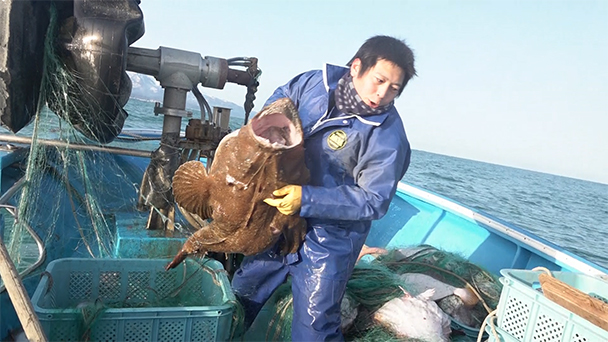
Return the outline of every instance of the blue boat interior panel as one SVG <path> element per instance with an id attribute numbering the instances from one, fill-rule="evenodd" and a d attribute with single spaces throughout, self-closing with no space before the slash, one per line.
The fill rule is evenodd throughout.
<path id="1" fill-rule="evenodd" d="M 161 230 L 149 230 L 145 228 L 147 220 L 148 213 L 138 213 L 134 215 L 119 215 L 117 221 L 117 226 L 115 242 L 114 257 L 119 258 L 153 258 L 165 259 L 172 258 L 178 253 L 186 239 L 183 235 L 176 231 L 172 232 Z"/>
<path id="2" fill-rule="evenodd" d="M 538 255 L 540 254 L 531 253 L 527 261 L 527 264 L 523 267 L 518 268 L 525 269 L 531 269 L 537 267 L 544 267 L 553 270 L 558 271 L 567 270 L 561 266 L 557 263 L 547 258 L 549 257 Z M 569 271 L 574 271 L 570 269 Z"/>
<path id="3" fill-rule="evenodd" d="M 389 248 L 400 248 L 425 244 L 459 255 L 495 274 L 505 268 L 519 268 L 528 269 L 538 266 L 542 266 L 554 270 L 562 269 L 552 259 L 541 253 L 534 253 L 524 247 L 522 242 L 485 226 L 481 223 L 462 215 L 447 210 L 428 200 L 423 200 L 400 191 L 392 202 L 387 214 L 380 220 L 374 222 L 366 243 L 367 245 Z"/>
<path id="4" fill-rule="evenodd" d="M 403 227 L 412 226 L 409 221 L 417 217 L 420 210 L 399 196 L 395 196 L 389 207 L 389 209 L 385 216 L 380 220 L 373 221 L 371 229 L 366 241 L 366 244 L 370 246 L 381 247 L 385 247 L 394 239 L 395 235 L 399 234 Z M 416 232 L 410 232 L 412 235 Z"/>

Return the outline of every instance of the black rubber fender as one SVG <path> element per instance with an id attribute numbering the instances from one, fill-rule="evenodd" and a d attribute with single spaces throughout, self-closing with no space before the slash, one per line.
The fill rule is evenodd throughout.
<path id="1" fill-rule="evenodd" d="M 143 15 L 137 0 L 76 0 L 72 2 L 56 2 L 61 8 L 60 26 L 56 47 L 58 55 L 76 81 L 70 85 L 69 95 L 72 101 L 72 108 L 66 112 L 60 113 L 65 107 L 49 98 L 48 106 L 54 111 L 70 121 L 87 138 L 103 143 L 111 142 L 122 130 L 127 114 L 123 108 L 129 98 L 131 91 L 131 82 L 126 70 L 128 46 L 144 35 Z M 69 4 L 73 4 L 70 12 Z"/>
<path id="2" fill-rule="evenodd" d="M 30 123 L 38 109 L 43 70 L 45 36 L 49 21 L 49 1 L 27 1 L 15 0 L 13 1 L 0 1 L 0 21 L 4 29 L 0 29 L 0 123 L 12 132 L 17 132 Z"/>

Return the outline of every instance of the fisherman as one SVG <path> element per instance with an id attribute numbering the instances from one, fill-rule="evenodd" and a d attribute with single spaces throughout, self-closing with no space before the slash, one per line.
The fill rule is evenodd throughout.
<path id="1" fill-rule="evenodd" d="M 308 185 L 288 185 L 274 191 L 273 197 L 264 201 L 286 215 L 299 215 L 307 220 L 308 230 L 304 241 L 297 253 L 281 256 L 277 248 L 245 258 L 232 281 L 234 292 L 245 308 L 245 323 L 248 327 L 277 287 L 291 275 L 293 299 L 292 341 L 342 341 L 340 307 L 347 283 L 370 229 L 372 220 L 380 219 L 387 211 L 399 181 L 404 175 L 409 165 L 411 152 L 402 121 L 394 105 L 394 99 L 399 96 L 410 79 L 416 75 L 412 50 L 401 40 L 387 36 L 374 36 L 365 42 L 348 64 L 349 68 L 326 64 L 324 70 L 315 70 L 303 73 L 277 89 L 266 103 L 270 103 L 287 96 L 297 105 L 304 130 L 307 166 L 311 176 Z"/>

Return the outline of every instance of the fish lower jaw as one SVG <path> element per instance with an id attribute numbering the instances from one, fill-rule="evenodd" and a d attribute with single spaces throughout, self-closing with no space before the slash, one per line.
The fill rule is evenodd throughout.
<path id="1" fill-rule="evenodd" d="M 273 150 L 285 150 L 293 148 L 299 144 L 294 144 L 288 145 L 278 142 L 271 142 L 267 139 L 263 137 L 255 136 L 256 140 L 262 148 L 269 148 Z"/>

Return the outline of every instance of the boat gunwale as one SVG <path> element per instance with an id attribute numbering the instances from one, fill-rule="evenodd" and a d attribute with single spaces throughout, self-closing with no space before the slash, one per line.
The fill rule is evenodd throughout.
<path id="1" fill-rule="evenodd" d="M 397 191 L 409 196 L 416 198 L 461 217 L 486 229 L 492 233 L 502 235 L 514 242 L 520 247 L 531 249 L 537 254 L 543 254 L 568 267 L 576 270 L 582 273 L 608 280 L 608 269 L 574 254 L 555 244 L 542 238 L 531 232 L 519 227 L 514 224 L 503 221 L 479 210 L 478 211 L 456 201 L 432 192 L 401 181 L 398 185 Z"/>

